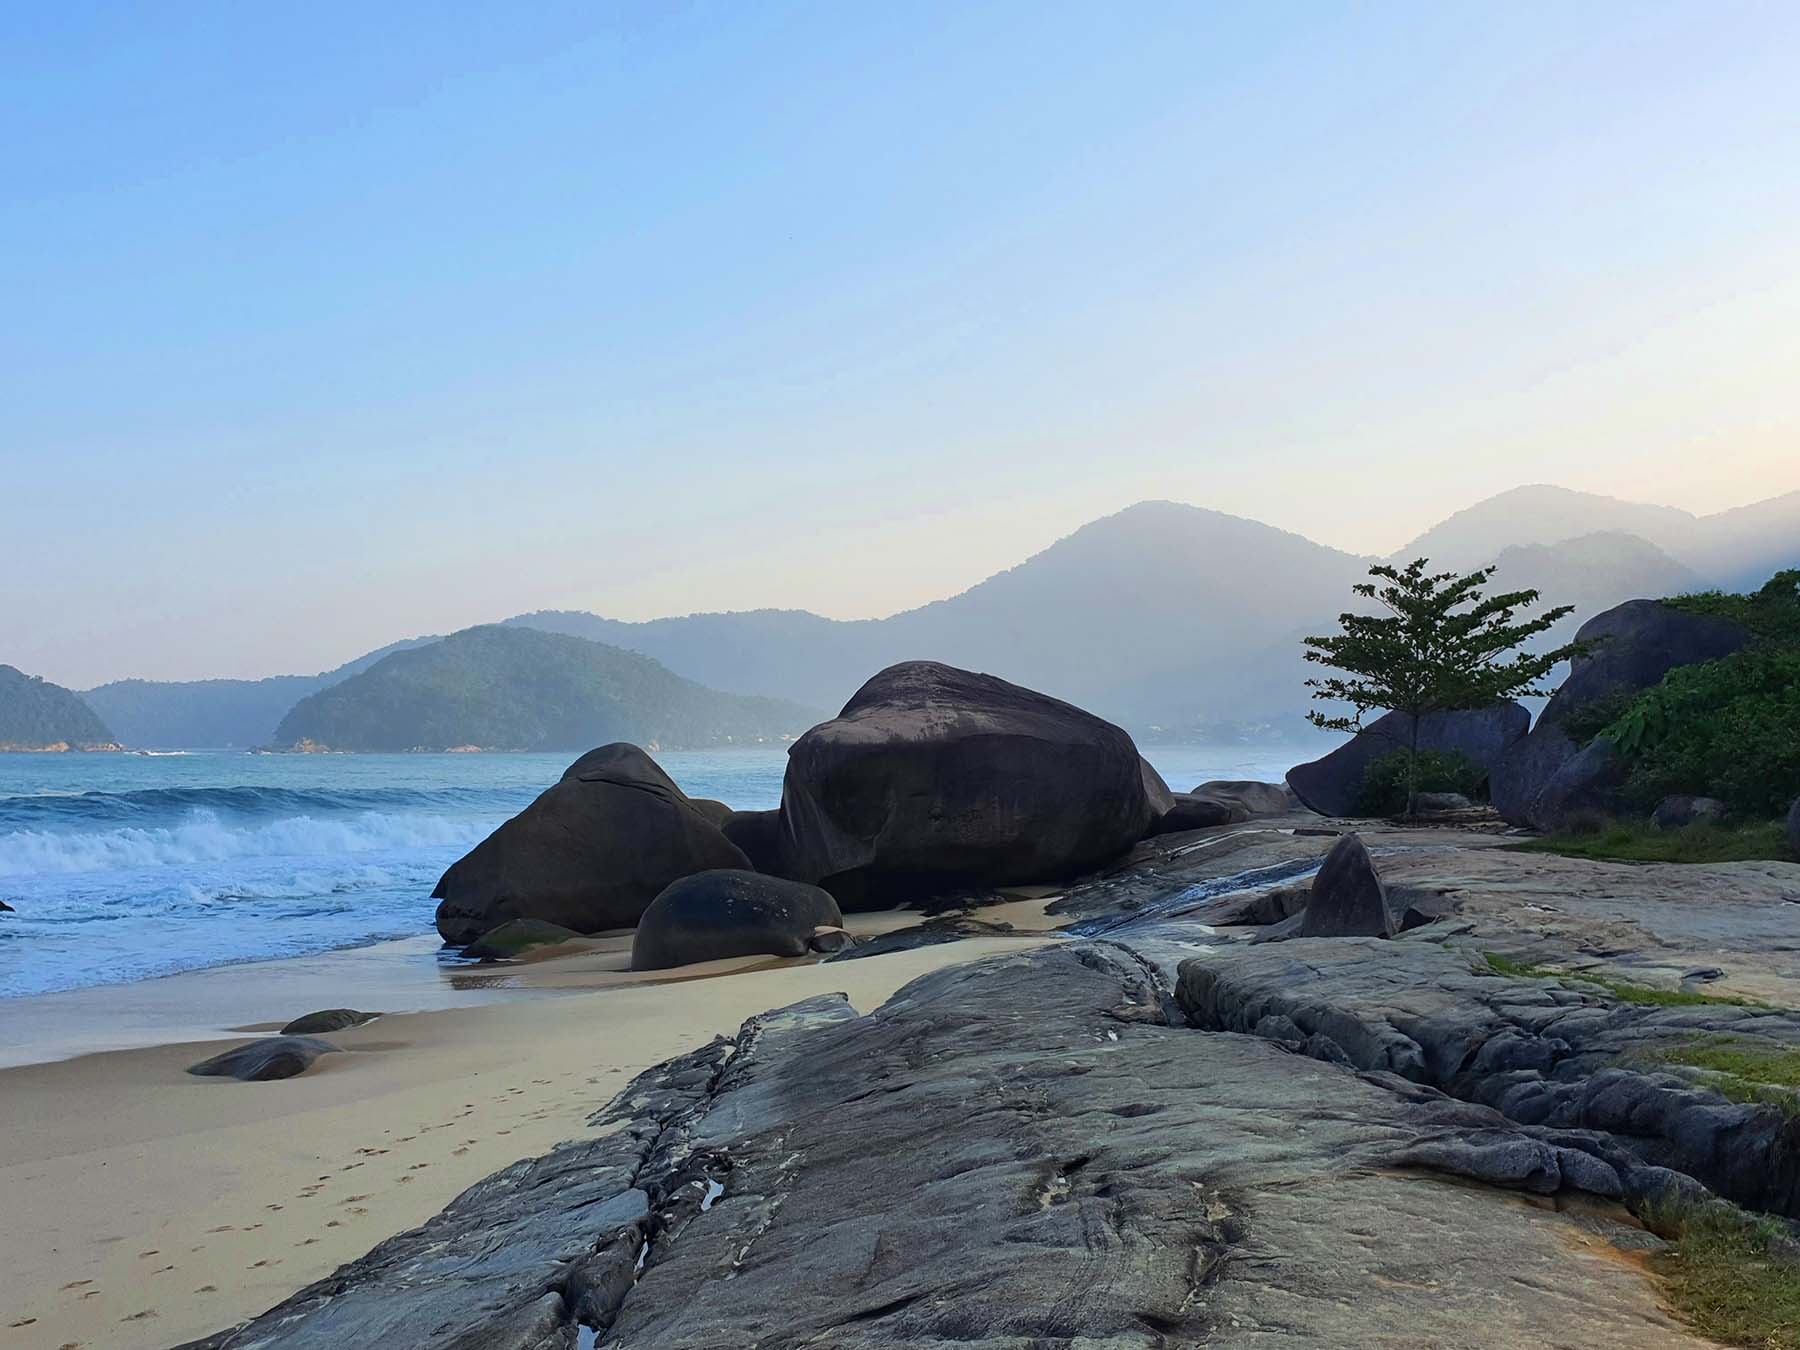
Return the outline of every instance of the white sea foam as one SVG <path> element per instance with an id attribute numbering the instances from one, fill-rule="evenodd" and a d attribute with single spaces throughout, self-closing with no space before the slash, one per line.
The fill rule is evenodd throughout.
<path id="1" fill-rule="evenodd" d="M 474 844 L 499 822 L 430 814 L 369 812 L 332 816 L 299 815 L 254 821 L 232 821 L 199 809 L 171 826 L 123 827 L 89 831 L 23 830 L 0 835 L 0 879 L 179 866 L 241 858 L 309 857 Z"/>

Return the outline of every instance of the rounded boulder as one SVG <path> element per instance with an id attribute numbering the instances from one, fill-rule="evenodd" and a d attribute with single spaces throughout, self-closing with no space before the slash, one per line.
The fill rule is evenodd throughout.
<path id="1" fill-rule="evenodd" d="M 541 919 L 584 934 L 633 926 L 657 894 L 673 880 L 709 869 L 747 867 L 748 859 L 641 748 L 618 742 L 589 752 L 571 765 L 558 782 L 447 870 L 432 895 L 441 902 L 435 919 L 440 933 L 451 945 L 463 946 L 513 918 Z"/>
<path id="2" fill-rule="evenodd" d="M 816 886 L 738 869 L 717 869 L 683 878 L 665 888 L 643 914 L 634 937 L 631 964 L 632 970 L 657 970 L 744 955 L 801 956 L 815 949 L 817 930 L 841 931 L 842 914 L 831 894 Z"/>
<path id="3" fill-rule="evenodd" d="M 785 874 L 827 888 L 848 909 L 880 907 L 897 899 L 984 885 L 1059 880 L 1093 867 L 1125 851 L 1147 834 L 1156 818 L 1143 764 L 1127 732 L 1074 706 L 994 677 L 931 662 L 908 662 L 885 669 L 862 686 L 836 718 L 809 731 L 790 748 L 781 809 Z"/>

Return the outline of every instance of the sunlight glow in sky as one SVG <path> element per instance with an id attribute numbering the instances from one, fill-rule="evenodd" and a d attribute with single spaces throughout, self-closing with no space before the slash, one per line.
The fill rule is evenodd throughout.
<path id="1" fill-rule="evenodd" d="M 9 583 L 0 592 L 0 660 L 62 682 L 315 671 L 390 640 L 547 607 L 624 617 L 781 605 L 847 617 L 888 613 L 956 591 L 1134 500 L 1166 497 L 1254 517 L 1354 552 L 1385 552 L 1480 496 L 1539 481 L 1709 512 L 1800 488 L 1800 6 L 1784 4 L 1224 5 L 34 5 L 0 13 L 0 286 L 11 321 L 0 330 L 0 499 Z"/>

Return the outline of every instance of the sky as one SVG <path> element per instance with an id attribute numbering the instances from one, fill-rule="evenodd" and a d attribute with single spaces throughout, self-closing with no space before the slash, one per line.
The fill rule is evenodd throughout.
<path id="1" fill-rule="evenodd" d="M 1800 488 L 1800 12 L 1793 4 L 852 4 L 215 4 L 0 6 L 0 512 L 0 660 L 63 683 L 317 671 L 391 640 L 547 607 L 624 618 L 779 605 L 850 617 L 886 614 L 958 591 L 1131 501 L 1170 498 L 1256 518 L 1354 552 L 1387 553 L 1453 510 L 1520 483 L 1548 482 L 1707 513 Z"/>

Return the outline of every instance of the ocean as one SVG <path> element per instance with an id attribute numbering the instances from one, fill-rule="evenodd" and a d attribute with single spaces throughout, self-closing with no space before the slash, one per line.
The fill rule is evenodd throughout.
<path id="1" fill-rule="evenodd" d="M 429 894 L 445 868 L 559 777 L 573 754 L 496 754 L 297 756 L 198 751 L 166 754 L 0 754 L 0 897 L 17 912 L 0 914 L 0 999 L 135 981 L 209 967 L 313 954 L 431 933 L 435 905 Z M 691 796 L 717 798 L 740 810 L 777 806 L 786 756 L 776 748 L 659 753 L 658 761 Z M 1145 754 L 1177 791 L 1214 777 L 1278 780 L 1292 763 L 1327 749 L 1320 746 L 1145 746 Z"/>

